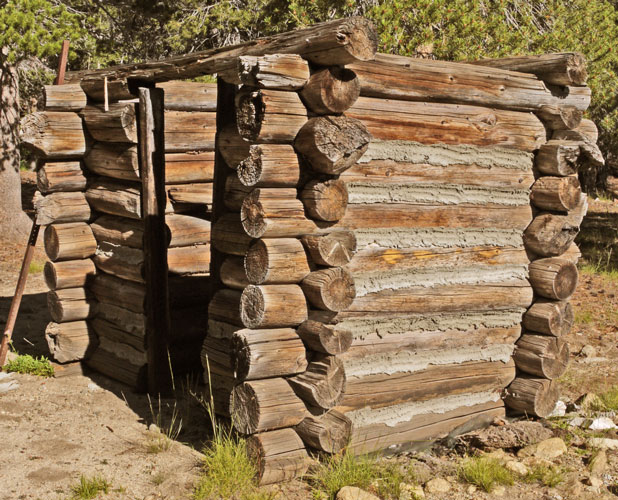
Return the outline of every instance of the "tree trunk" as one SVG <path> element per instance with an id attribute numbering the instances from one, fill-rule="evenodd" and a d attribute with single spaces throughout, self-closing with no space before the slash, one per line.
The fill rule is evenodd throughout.
<path id="1" fill-rule="evenodd" d="M 0 64 L 0 128 L 2 135 L 0 159 L 0 217 L 0 228 L 4 241 L 11 239 L 25 240 L 27 236 L 32 223 L 22 209 L 21 196 L 21 183 L 19 171 L 20 162 L 18 129 L 19 117 L 19 99 L 17 73 L 14 67 L 8 65 L 3 60 Z"/>

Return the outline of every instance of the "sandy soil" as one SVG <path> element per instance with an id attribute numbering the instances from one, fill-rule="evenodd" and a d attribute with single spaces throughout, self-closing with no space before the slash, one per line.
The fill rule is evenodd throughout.
<path id="1" fill-rule="evenodd" d="M 112 491 L 101 499 L 190 499 L 193 486 L 199 475 L 200 455 L 197 451 L 208 437 L 208 420 L 203 410 L 189 397 L 175 407 L 183 421 L 183 429 L 169 449 L 161 449 L 161 436 L 148 428 L 158 415 L 168 423 L 175 404 L 171 401 L 154 402 L 152 412 L 148 398 L 133 393 L 125 387 L 92 373 L 58 370 L 58 378 L 46 379 L 14 374 L 0 380 L 0 388 L 12 383 L 12 390 L 0 389 L 0 424 L 3 430 L 0 451 L 0 500 L 30 499 L 53 500 L 70 498 L 72 488 L 82 476 L 100 475 L 111 483 Z M 585 392 L 602 390 L 618 383 L 618 279 L 583 273 L 574 301 L 578 322 L 568 338 L 572 347 L 572 363 L 562 382 L 564 399 L 573 400 Z M 48 354 L 43 332 L 49 319 L 46 307 L 46 290 L 41 271 L 44 256 L 41 250 L 35 258 L 35 272 L 30 274 L 14 336 L 14 345 L 19 352 L 37 355 Z M 534 485 L 520 484 L 507 488 L 504 498 L 527 499 L 612 498 L 611 493 L 595 493 L 581 483 L 586 476 L 586 461 L 590 455 L 581 442 L 573 442 L 568 453 L 555 462 L 566 468 L 568 479 L 556 488 Z M 495 495 L 468 491 L 468 486 L 456 480 L 456 463 L 462 457 L 453 450 L 438 449 L 433 452 L 409 455 L 391 459 L 404 464 L 420 463 L 431 476 L 440 475 L 452 481 L 452 491 L 443 495 L 428 495 L 428 498 L 468 499 L 499 498 Z M 5 244 L 0 249 L 0 323 L 4 325 L 20 264 L 23 246 Z M 311 497 L 308 486 L 301 481 L 271 488 L 279 493 L 278 498 L 299 500 Z M 618 454 L 610 452 L 606 484 L 618 483 Z M 592 345 L 598 351 L 596 356 L 585 358 L 578 355 L 583 345 Z M 186 396 L 189 390 L 179 390 Z"/>

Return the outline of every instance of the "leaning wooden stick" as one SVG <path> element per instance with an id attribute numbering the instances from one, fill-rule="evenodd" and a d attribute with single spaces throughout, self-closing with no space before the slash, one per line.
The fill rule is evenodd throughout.
<path id="1" fill-rule="evenodd" d="M 13 332 L 26 283 L 29 268 L 34 252 L 40 228 L 40 225 L 34 221 L 28 241 L 16 287 L 15 293 L 10 306 L 7 321 L 0 346 L 0 371 L 5 363 L 9 346 Z M 69 44 L 69 40 L 64 40 L 62 46 L 58 66 L 57 76 L 54 83 L 56 85 L 63 85 L 64 79 L 68 57 Z"/>

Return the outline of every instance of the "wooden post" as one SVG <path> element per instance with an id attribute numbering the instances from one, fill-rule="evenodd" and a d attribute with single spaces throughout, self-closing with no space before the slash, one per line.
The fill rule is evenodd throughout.
<path id="1" fill-rule="evenodd" d="M 142 213 L 144 224 L 144 273 L 146 284 L 145 310 L 146 322 L 148 393 L 153 394 L 169 394 L 173 384 L 168 348 L 170 320 L 168 292 L 167 245 L 168 240 L 165 223 L 165 207 L 166 203 L 165 184 L 164 129 L 164 93 L 162 89 L 146 88 L 139 88 L 139 119 L 138 128 L 139 156 L 142 185 Z"/>

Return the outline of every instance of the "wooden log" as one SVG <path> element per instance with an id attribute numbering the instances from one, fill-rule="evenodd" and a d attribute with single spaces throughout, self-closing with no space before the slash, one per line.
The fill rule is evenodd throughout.
<path id="1" fill-rule="evenodd" d="M 245 232 L 238 213 L 231 213 L 221 216 L 212 226 L 211 232 L 212 245 L 221 252 L 233 255 L 244 256 L 248 249 L 251 242 L 251 237 Z"/>
<path id="2" fill-rule="evenodd" d="M 243 201 L 240 214 L 242 225 L 247 235 L 254 238 L 274 238 L 298 236 L 304 234 L 314 232 L 316 227 L 314 222 L 306 218 L 302 202 L 296 198 L 296 190 L 284 188 L 255 188 Z"/>
<path id="3" fill-rule="evenodd" d="M 208 111 L 215 112 L 217 101 L 217 86 L 213 83 L 207 83 L 176 80 L 157 83 L 156 87 L 164 89 L 164 107 L 166 110 L 185 111 Z"/>
<path id="4" fill-rule="evenodd" d="M 516 348 L 513 355 L 513 358 L 518 369 L 529 374 L 552 380 L 561 376 L 566 372 L 569 360 L 569 350 L 568 343 L 553 336 L 535 335 L 525 334 L 518 340 Z"/>
<path id="5" fill-rule="evenodd" d="M 340 174 L 358 161 L 366 151 L 372 138 L 370 133 L 361 121 L 347 116 L 329 116 L 312 118 L 308 120 L 298 133 L 294 142 L 294 147 L 308 163 L 314 171 L 329 174 Z"/>
<path id="6" fill-rule="evenodd" d="M 544 297 L 557 300 L 564 300 L 569 298 L 574 292 L 576 288 L 578 280 L 578 274 L 577 267 L 569 260 L 554 257 L 536 260 L 529 265 L 530 281 L 536 293 Z"/>
<path id="7" fill-rule="evenodd" d="M 211 222 L 200 218 L 186 215 L 174 214 L 166 215 L 165 222 L 170 233 L 171 237 L 169 247 L 181 247 L 193 245 L 202 245 L 210 243 L 211 233 Z"/>
<path id="8" fill-rule="evenodd" d="M 142 215 L 141 200 L 141 187 L 136 184 L 123 183 L 116 181 L 110 181 L 100 178 L 95 180 L 90 184 L 86 193 L 86 198 L 89 204 L 97 211 L 113 215 L 135 219 L 141 219 Z"/>
<path id="9" fill-rule="evenodd" d="M 339 66 L 331 66 L 324 68 L 320 68 L 312 74 L 304 87 L 300 92 L 300 96 L 307 108 L 317 114 L 337 114 L 342 113 L 354 104 L 360 95 L 361 89 L 361 83 L 355 72 L 347 68 Z"/>
<path id="10" fill-rule="evenodd" d="M 248 194 L 254 189 L 242 184 L 237 175 L 233 173 L 227 175 L 225 182 L 225 188 L 224 203 L 226 208 L 231 211 L 240 212 L 243 203 Z"/>
<path id="11" fill-rule="evenodd" d="M 556 382 L 543 378 L 521 375 L 516 378 L 507 389 L 507 394 L 505 398 L 505 405 L 515 411 L 542 418 L 548 417 L 553 411 L 559 396 L 559 388 Z"/>
<path id="12" fill-rule="evenodd" d="M 236 331 L 233 335 L 230 343 L 235 376 L 240 380 L 261 379 L 293 375 L 304 372 L 308 365 L 305 347 L 295 330 L 290 328 L 277 328 L 279 329 L 256 330 L 244 329 Z"/>
<path id="13" fill-rule="evenodd" d="M 91 209 L 83 192 L 57 192 L 45 196 L 35 193 L 34 201 L 34 205 L 36 216 L 36 223 L 41 226 L 57 223 L 80 222 L 84 222 L 90 220 L 91 216 Z"/>
<path id="14" fill-rule="evenodd" d="M 303 280 L 301 284 L 302 289 L 310 304 L 319 309 L 334 311 L 341 311 L 347 309 L 352 303 L 356 296 L 356 291 L 353 277 L 344 267 L 332 267 L 325 269 L 317 270 L 307 275 Z"/>
<path id="15" fill-rule="evenodd" d="M 19 132 L 21 144 L 31 149 L 37 154 L 47 159 L 56 159 L 79 158 L 86 153 L 86 141 L 81 118 L 77 113 L 67 112 L 44 111 L 30 114 L 21 119 Z"/>
<path id="16" fill-rule="evenodd" d="M 566 259 L 570 261 L 574 264 L 577 265 L 582 255 L 578 246 L 574 241 L 569 247 L 565 253 L 564 253 L 559 257 Z"/>
<path id="17" fill-rule="evenodd" d="M 85 92 L 90 96 L 101 96 L 97 92 L 106 76 L 109 83 L 124 82 L 131 78 L 156 82 L 174 79 L 188 79 L 207 74 L 219 73 L 233 67 L 233 58 L 241 56 L 262 56 L 270 54 L 299 54 L 309 61 L 319 65 L 344 65 L 357 60 L 370 60 L 374 58 L 377 47 L 377 36 L 375 28 L 370 21 L 361 17 L 349 17 L 314 25 L 310 27 L 280 34 L 235 46 L 208 50 L 162 60 L 136 64 L 130 64 L 112 67 L 101 70 L 92 70 L 77 72 L 67 72 L 65 83 L 80 83 Z"/>
<path id="18" fill-rule="evenodd" d="M 226 82 L 238 85 L 246 85 L 254 87 L 283 90 L 300 90 L 306 83 L 310 76 L 309 65 L 304 59 L 295 54 L 269 54 L 262 56 L 243 56 L 236 58 L 235 66 L 219 74 Z"/>
<path id="19" fill-rule="evenodd" d="M 86 178 L 79 162 L 75 161 L 68 161 L 66 162 L 47 162 L 37 170 L 37 189 L 44 194 L 67 191 L 85 191 L 86 187 Z"/>
<path id="20" fill-rule="evenodd" d="M 167 192 L 172 204 L 179 203 L 205 205 L 212 205 L 213 199 L 213 185 L 211 181 L 207 183 L 200 183 L 182 184 L 167 186 Z"/>
<path id="21" fill-rule="evenodd" d="M 286 380 L 281 377 L 261 380 L 247 381 L 235 387 L 232 394 L 230 404 L 232 420 L 235 429 L 242 434 L 253 434 L 258 432 L 294 426 L 301 422 L 306 415 L 307 411 L 302 400 L 298 398 Z"/>
<path id="22" fill-rule="evenodd" d="M 477 106 L 436 103 L 399 101 L 362 97 L 346 112 L 346 116 L 360 120 L 374 138 L 380 140 L 401 140 L 414 141 L 425 144 L 467 144 L 485 146 L 491 145 L 512 147 L 524 151 L 534 151 L 546 142 L 546 130 L 541 121 L 533 114 L 506 110 L 491 109 Z"/>
<path id="23" fill-rule="evenodd" d="M 586 87 L 574 87 L 563 89 L 548 89 L 546 85 L 534 75 L 519 73 L 502 69 L 476 67 L 465 63 L 423 59 L 387 54 L 377 54 L 375 61 L 351 64 L 350 68 L 357 73 L 361 82 L 361 96 L 411 101 L 482 105 L 488 107 L 523 111 L 536 111 L 546 105 L 555 106 L 575 106 L 584 111 L 590 103 L 590 93 Z"/>
<path id="24" fill-rule="evenodd" d="M 165 178 L 167 184 L 182 183 L 213 182 L 214 178 L 214 151 L 202 151 L 198 152 L 176 153 L 167 153 L 165 156 Z"/>
<path id="25" fill-rule="evenodd" d="M 432 184 L 459 184 L 463 178 L 466 185 L 485 189 L 508 188 L 515 190 L 527 189 L 534 183 L 533 164 L 533 156 L 529 153 L 512 149 L 466 145 L 425 145 L 409 141 L 374 141 L 360 160 L 341 175 L 341 179 L 348 183 L 411 184 L 415 183 Z"/>
<path id="26" fill-rule="evenodd" d="M 242 257 L 234 256 L 227 256 L 221 265 L 220 274 L 222 283 L 226 286 L 233 289 L 242 290 L 250 284 L 247 277 L 244 265 L 244 261 Z"/>
<path id="27" fill-rule="evenodd" d="M 98 273 L 90 286 L 90 290 L 94 295 L 97 301 L 121 307 L 140 314 L 144 314 L 145 289 L 144 285 L 122 279 L 103 273 Z"/>
<path id="28" fill-rule="evenodd" d="M 47 303 L 50 315 L 53 321 L 57 323 L 61 323 L 85 319 L 93 316 L 96 311 L 96 303 L 91 295 L 83 288 L 71 288 L 67 289 L 57 290 L 48 292 L 47 299 Z"/>
<path id="29" fill-rule="evenodd" d="M 215 146 L 216 122 L 216 112 L 188 111 L 165 111 L 165 152 L 181 152 L 205 150 L 214 150 Z"/>
<path id="30" fill-rule="evenodd" d="M 542 107 L 537 113 L 537 116 L 542 120 L 546 127 L 553 131 L 556 130 L 567 130 L 574 129 L 580 125 L 583 117 L 583 111 L 574 106 L 567 106 L 547 105 Z"/>
<path id="31" fill-rule="evenodd" d="M 349 418 L 335 409 L 332 409 L 323 414 L 307 416 L 302 422 L 295 427 L 296 431 L 306 445 L 312 448 L 328 453 L 337 453 L 344 449 L 349 443 L 352 429 L 352 423 Z"/>
<path id="32" fill-rule="evenodd" d="M 80 112 L 89 133 L 95 140 L 103 142 L 137 143 L 137 126 L 135 104 L 131 103 L 119 103 L 109 103 L 109 108 L 106 112 L 103 105 L 89 105 Z"/>
<path id="33" fill-rule="evenodd" d="M 56 290 L 70 288 L 85 287 L 93 278 L 96 273 L 96 267 L 91 259 L 80 259 L 58 262 L 46 262 L 44 268 L 44 276 L 46 284 L 50 290 Z"/>
<path id="34" fill-rule="evenodd" d="M 515 243 L 510 247 L 500 245 L 460 246 L 462 241 L 452 242 L 453 246 L 445 246 L 441 248 L 414 248 L 414 243 L 409 240 L 411 245 L 406 247 L 395 242 L 390 245 L 369 244 L 357 252 L 346 267 L 353 275 L 366 275 L 377 272 L 385 273 L 392 272 L 404 273 L 408 271 L 417 270 L 423 273 L 431 273 L 432 269 L 439 272 L 439 268 L 450 268 L 482 266 L 528 266 L 530 259 L 525 249 L 521 243 Z M 453 238 L 459 240 L 460 236 L 453 233 Z"/>
<path id="35" fill-rule="evenodd" d="M 435 286 L 431 288 L 423 287 L 414 287 L 396 290 L 386 290 L 357 297 L 347 311 L 358 313 L 368 312 L 399 313 L 403 312 L 410 313 L 451 312 L 469 310 L 493 310 L 511 307 L 529 307 L 533 297 L 532 289 L 527 280 L 511 280 L 499 283 L 493 283 L 473 285 L 451 285 Z"/>
<path id="36" fill-rule="evenodd" d="M 597 143 L 599 134 L 596 124 L 592 120 L 588 119 L 583 119 L 580 124 L 576 127 L 574 127 L 575 131 L 579 133 L 590 140 L 593 143 Z"/>
<path id="37" fill-rule="evenodd" d="M 87 103 L 87 97 L 81 88 L 79 84 L 72 84 L 70 85 L 65 84 L 61 85 L 45 85 L 43 88 L 43 93 L 44 107 L 46 111 L 79 111 L 85 107 Z"/>
<path id="38" fill-rule="evenodd" d="M 547 83 L 555 85 L 585 85 L 587 77 L 586 62 L 585 56 L 579 53 L 573 52 L 560 53 L 525 56 L 518 56 L 493 59 L 483 59 L 476 61 L 470 61 L 471 64 L 503 69 L 525 73 L 532 73 Z"/>
<path id="39" fill-rule="evenodd" d="M 287 481 L 303 476 L 307 471 L 311 461 L 299 436 L 293 429 L 286 428 L 257 434 L 247 439 L 247 451 L 257 469 L 257 481 L 260 486 Z"/>
<path id="40" fill-rule="evenodd" d="M 125 329 L 123 324 L 120 327 L 98 317 L 90 321 L 91 326 L 99 337 L 100 347 L 114 352 L 127 362 L 139 365 L 146 362 L 146 347 L 144 331 L 136 332 L 130 332 Z"/>
<path id="41" fill-rule="evenodd" d="M 213 296 L 208 305 L 208 310 L 209 320 L 218 320 L 229 324 L 239 326 L 238 330 L 244 326 L 240 316 L 241 300 L 242 293 L 238 290 L 223 289 L 219 289 Z"/>
<path id="42" fill-rule="evenodd" d="M 290 385 L 298 396 L 311 406 L 324 409 L 328 409 L 337 405 L 342 399 L 346 384 L 346 378 L 343 363 L 335 356 L 321 356 L 314 359 L 308 366 L 306 372 L 287 379 Z"/>
<path id="43" fill-rule="evenodd" d="M 587 194 L 581 193 L 579 201 L 576 207 L 572 210 L 566 215 L 568 222 L 579 230 L 585 216 L 586 216 L 588 209 L 588 199 Z M 570 248 L 570 245 L 565 252 Z"/>
<path id="44" fill-rule="evenodd" d="M 240 317 L 243 325 L 250 329 L 265 328 L 296 327 L 307 319 L 307 306 L 303 290 L 297 285 L 262 285 L 258 286 L 250 285 L 242 293 L 240 301 Z"/>
<path id="45" fill-rule="evenodd" d="M 238 330 L 242 328 L 237 325 L 232 324 L 217 320 L 209 319 L 208 322 L 208 336 L 211 336 L 215 338 L 224 338 L 231 339 L 232 335 Z"/>
<path id="46" fill-rule="evenodd" d="M 533 204 L 540 209 L 562 212 L 567 212 L 576 208 L 580 200 L 581 194 L 581 190 L 579 181 L 576 176 L 559 177 L 547 176 L 543 176 L 538 179 L 532 187 L 530 197 Z"/>
<path id="47" fill-rule="evenodd" d="M 353 340 L 352 330 L 339 328 L 334 325 L 325 324 L 321 322 L 309 319 L 301 324 L 297 330 L 299 336 L 309 349 L 325 354 L 336 355 L 344 353 L 351 347 Z"/>
<path id="48" fill-rule="evenodd" d="M 132 181 L 140 181 L 140 175 L 137 146 L 129 143 L 113 143 L 97 142 L 88 152 L 84 160 L 85 164 L 89 171 L 103 176 L 121 180 Z"/>
<path id="49" fill-rule="evenodd" d="M 411 372 L 381 373 L 360 377 L 348 377 L 344 396 L 338 410 L 345 412 L 366 407 L 377 408 L 386 407 L 413 401 L 425 401 L 450 395 L 470 393 L 472 387 L 475 392 L 501 392 L 515 377 L 515 366 L 513 360 L 505 362 L 478 361 L 431 366 L 424 370 Z"/>
<path id="50" fill-rule="evenodd" d="M 312 180 L 303 189 L 299 196 L 309 216 L 315 219 L 323 221 L 339 221 L 345 214 L 348 202 L 348 193 L 345 182 L 338 179 L 332 179 L 326 181 Z"/>
<path id="51" fill-rule="evenodd" d="M 577 130 L 557 130 L 552 133 L 552 140 L 565 141 L 569 141 L 577 143 L 579 145 L 582 156 L 587 162 L 595 166 L 601 166 L 605 164 L 605 160 L 602 152 L 596 143 L 592 141 L 582 133 Z"/>
<path id="52" fill-rule="evenodd" d="M 45 337 L 48 345 L 49 351 L 54 360 L 60 363 L 66 363 L 74 361 L 79 361 L 88 357 L 96 348 L 98 344 L 97 337 L 86 321 L 75 321 L 64 323 L 56 323 L 52 322 L 47 325 L 45 332 Z"/>
<path id="53" fill-rule="evenodd" d="M 565 176 L 569 176 L 577 173 L 580 163 L 579 159 L 580 155 L 580 148 L 578 144 L 572 141 L 565 141 L 551 140 L 541 146 L 536 157 L 535 166 L 540 172 L 546 175 Z"/>
<path id="54" fill-rule="evenodd" d="M 352 258 L 356 252 L 357 248 L 357 243 L 355 234 L 350 231 L 341 230 L 322 235 L 304 235 L 301 239 L 304 245 L 314 262 L 319 265 L 330 266 L 341 266 L 347 264 Z"/>
<path id="55" fill-rule="evenodd" d="M 559 302 L 543 299 L 539 299 L 530 307 L 523 317 L 523 327 L 532 332 L 560 337 L 568 334 L 574 321 L 574 313 L 570 302 L 566 301 Z"/>
<path id="56" fill-rule="evenodd" d="M 143 244 L 143 222 L 139 220 L 131 219 L 109 215 L 104 215 L 97 218 L 90 226 L 97 241 L 103 241 L 114 244 L 134 248 L 142 248 Z"/>
<path id="57" fill-rule="evenodd" d="M 143 363 L 135 364 L 132 360 L 128 360 L 117 353 L 109 350 L 112 346 L 106 345 L 105 348 L 99 347 L 91 355 L 86 362 L 88 366 L 97 372 L 127 385 L 134 390 L 138 392 L 144 392 L 147 387 L 147 365 Z"/>
<path id="58" fill-rule="evenodd" d="M 220 152 L 227 166 L 232 169 L 236 170 L 241 162 L 245 160 L 249 156 L 251 143 L 243 139 L 238 130 L 237 124 L 230 124 L 222 129 L 217 135 L 217 148 Z"/>
<path id="59" fill-rule="evenodd" d="M 367 425 L 354 425 L 349 445 L 347 449 L 354 454 L 370 454 L 384 450 L 388 453 L 402 453 L 430 445 L 438 439 L 447 438 L 452 431 L 458 434 L 465 429 L 475 428 L 489 425 L 497 419 L 503 420 L 505 416 L 504 403 L 500 399 L 478 404 L 466 405 L 440 413 L 420 413 L 393 425 L 387 421 L 380 421 Z M 401 409 L 395 407 L 395 412 Z"/>
<path id="60" fill-rule="evenodd" d="M 96 318 L 90 322 L 105 321 L 112 324 L 128 333 L 133 335 L 135 339 L 139 339 L 139 346 L 136 342 L 135 347 L 145 348 L 145 317 L 143 313 L 134 312 L 119 306 L 100 301 L 97 305 L 97 313 Z"/>
<path id="61" fill-rule="evenodd" d="M 50 260 L 54 261 L 63 260 L 84 259 L 94 254 L 97 248 L 97 243 L 89 225 L 81 222 L 76 223 L 56 224 L 47 226 L 44 233 L 44 242 L 46 253 Z"/>
<path id="62" fill-rule="evenodd" d="M 254 240 L 245 256 L 244 265 L 246 272 L 246 278 L 250 283 L 255 285 L 268 284 L 300 283 L 302 279 L 310 273 L 310 268 L 305 251 L 301 242 L 293 238 L 282 238 L 278 239 Z"/>
<path id="63" fill-rule="evenodd" d="M 116 277 L 140 283 L 145 283 L 144 268 L 144 253 L 141 249 L 126 247 L 103 241 L 100 241 L 93 260 L 97 268 Z"/>
<path id="64" fill-rule="evenodd" d="M 245 140 L 263 143 L 292 143 L 298 132 L 307 120 L 307 111 L 297 93 L 283 91 L 263 89 L 255 89 L 247 87 L 240 90 L 236 96 L 236 110 L 238 131 Z"/>
<path id="65" fill-rule="evenodd" d="M 300 179 L 300 168 L 297 154 L 292 146 L 281 144 L 260 144 L 250 146 L 248 157 L 241 161 L 238 165 L 237 172 L 238 178 L 243 185 L 254 187 L 296 187 Z"/>
<path id="66" fill-rule="evenodd" d="M 170 274 L 182 275 L 191 274 L 200 274 L 210 272 L 211 253 L 209 244 L 198 245 L 169 248 L 167 254 L 168 269 Z"/>
<path id="67" fill-rule="evenodd" d="M 537 215 L 525 231 L 523 237 L 524 243 L 527 249 L 540 256 L 547 257 L 558 256 L 565 252 L 572 243 L 578 231 L 578 227 L 569 220 L 567 216 L 547 214 Z"/>

